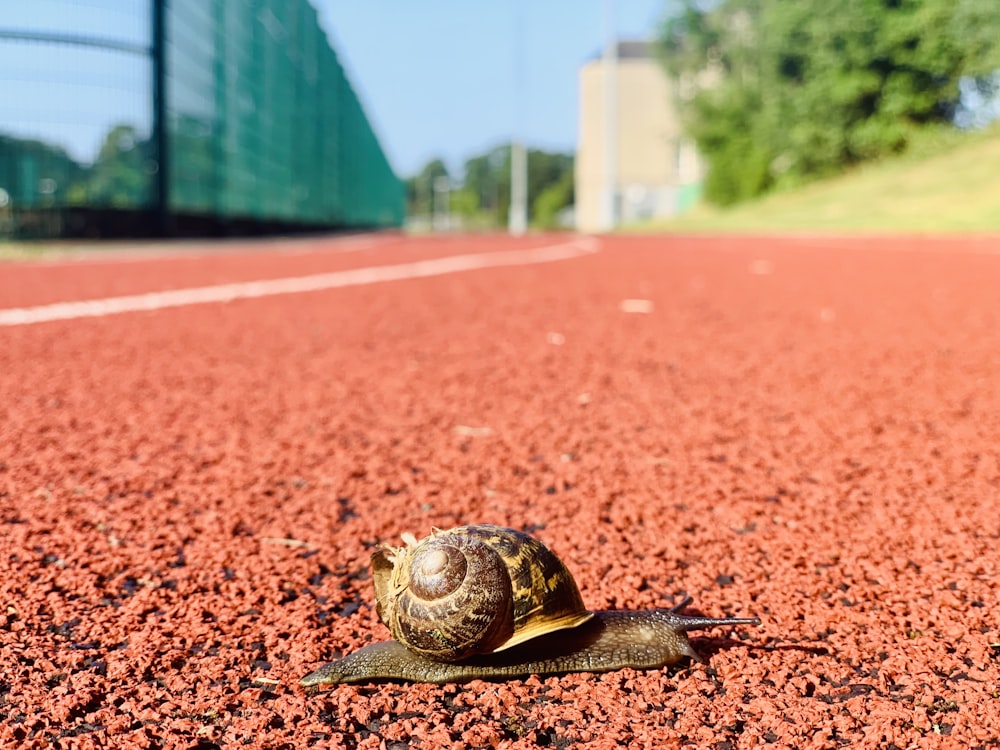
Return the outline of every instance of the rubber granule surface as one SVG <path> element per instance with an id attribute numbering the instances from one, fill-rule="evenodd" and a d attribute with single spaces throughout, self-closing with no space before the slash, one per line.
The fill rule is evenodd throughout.
<path id="1" fill-rule="evenodd" d="M 494 268 L 308 293 L 0 328 L 0 745 L 7 747 L 261 747 L 436 748 L 440 747 L 983 748 L 1000 746 L 1000 242 L 990 238 L 600 238 L 597 253 L 555 263 Z M 389 635 L 374 612 L 368 556 L 379 542 L 399 543 L 400 534 L 479 522 L 530 530 L 563 558 L 593 609 L 666 607 L 691 594 L 695 611 L 712 616 L 760 616 L 762 626 L 708 631 L 692 638 L 706 662 L 644 672 L 634 670 L 446 686 L 377 684 L 304 691 L 296 681 L 325 661 Z M 229 253 L 213 261 L 171 257 L 0 265 L 0 309 L 565 242 L 566 237 L 390 239 L 356 256 L 333 243 Z"/>

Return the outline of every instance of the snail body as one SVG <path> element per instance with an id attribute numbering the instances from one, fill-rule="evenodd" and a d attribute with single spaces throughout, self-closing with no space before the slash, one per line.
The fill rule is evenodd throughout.
<path id="1" fill-rule="evenodd" d="M 709 618 L 681 614 L 690 598 L 671 609 L 587 611 L 573 577 L 560 560 L 539 541 L 517 530 L 479 524 L 435 532 L 418 542 L 410 535 L 404 535 L 405 547 L 377 550 L 372 559 L 377 612 L 396 640 L 371 644 L 302 678 L 302 686 L 380 680 L 442 683 L 523 677 L 532 674 L 611 671 L 627 667 L 649 669 L 672 665 L 685 657 L 700 660 L 686 636 L 688 631 L 719 626 L 759 624 L 758 618 Z"/>

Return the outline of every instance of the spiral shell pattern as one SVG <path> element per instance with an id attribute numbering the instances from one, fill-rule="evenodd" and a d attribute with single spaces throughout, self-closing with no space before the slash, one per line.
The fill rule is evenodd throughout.
<path id="1" fill-rule="evenodd" d="M 497 526 L 479 525 L 437 531 L 420 541 L 405 537 L 406 547 L 377 551 L 372 558 L 378 613 L 396 639 L 412 650 L 439 661 L 456 661 L 475 655 L 502 650 L 542 634 L 578 625 L 593 617 L 584 605 L 575 582 L 560 560 L 544 544 L 522 532 Z"/>

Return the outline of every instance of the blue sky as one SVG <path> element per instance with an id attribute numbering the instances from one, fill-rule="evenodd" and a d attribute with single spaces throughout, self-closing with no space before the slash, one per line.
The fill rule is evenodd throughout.
<path id="1" fill-rule="evenodd" d="M 148 59 L 141 55 L 8 40 L 0 45 L 0 131 L 59 144 L 66 148 L 73 157 L 86 163 L 94 158 L 111 125 L 122 122 L 133 124 L 141 131 L 149 131 L 151 117 L 148 92 L 151 69 Z M 0 27 L 17 31 L 107 37 L 141 47 L 148 44 L 149 34 L 148 2 L 133 0 L 32 0 L 26 3 L 1 0 Z"/>
<path id="2" fill-rule="evenodd" d="M 465 159 L 479 154 L 518 133 L 529 146 L 570 152 L 575 148 L 577 123 L 577 73 L 580 65 L 602 48 L 605 36 L 605 0 L 506 0 L 502 2 L 462 0 L 313 0 L 321 15 L 321 21 L 345 65 L 395 170 L 403 177 L 415 173 L 430 159 L 441 155 L 452 170 L 459 171 Z M 653 35 L 668 4 L 665 0 L 616 0 L 614 18 L 619 37 L 644 39 Z"/>
<path id="3" fill-rule="evenodd" d="M 580 65 L 601 50 L 605 39 L 605 0 L 311 0 L 361 99 L 396 172 L 409 177 L 433 157 L 443 157 L 456 178 L 465 160 L 517 135 L 530 147 L 572 152 L 576 143 L 577 75 Z M 0 44 L 0 130 L 60 143 L 82 162 L 93 160 L 111 124 L 127 122 L 149 130 L 149 64 L 145 57 L 24 42 Z M 0 27 L 109 37 L 141 45 L 149 42 L 148 0 L 33 0 L 17 3 L 5 1 Z M 620 38 L 649 38 L 654 34 L 670 0 L 615 0 L 615 27 Z M 38 96 L 39 82 L 44 82 L 44 96 Z"/>

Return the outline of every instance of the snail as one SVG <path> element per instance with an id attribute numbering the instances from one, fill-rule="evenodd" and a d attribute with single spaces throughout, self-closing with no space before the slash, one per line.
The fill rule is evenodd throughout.
<path id="1" fill-rule="evenodd" d="M 405 546 L 378 549 L 371 557 L 377 612 L 396 640 L 375 643 L 325 665 L 300 680 L 302 686 L 384 680 L 439 683 L 523 677 L 533 674 L 611 671 L 627 667 L 649 669 L 671 665 L 686 657 L 701 661 L 685 635 L 688 631 L 713 627 L 760 624 L 759 618 L 712 618 L 680 614 L 692 600 L 688 597 L 671 609 L 588 611 L 574 580 L 562 562 L 543 543 L 522 532 L 497 526 L 474 525 L 434 531 L 419 543 L 411 534 L 403 535 Z"/>

